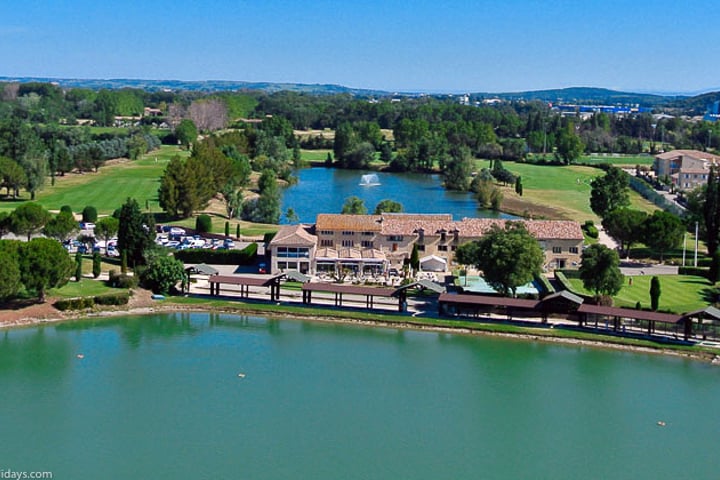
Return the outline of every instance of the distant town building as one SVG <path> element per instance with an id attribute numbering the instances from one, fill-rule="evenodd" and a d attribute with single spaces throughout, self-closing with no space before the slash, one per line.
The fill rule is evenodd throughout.
<path id="1" fill-rule="evenodd" d="M 454 260 L 454 253 L 458 245 L 481 238 L 493 225 L 504 226 L 507 220 L 479 218 L 466 218 L 455 222 L 450 214 L 386 214 L 379 215 L 319 214 L 314 225 L 284 225 L 269 244 L 271 273 L 296 270 L 305 273 L 336 272 L 342 269 L 347 269 L 364 274 L 383 274 L 391 268 L 401 269 L 405 260 L 409 259 L 414 246 L 418 249 L 426 270 L 447 271 Z M 584 237 L 578 222 L 567 221 L 520 220 L 538 241 L 545 254 L 544 268 L 575 268 L 580 262 Z"/>
<path id="2" fill-rule="evenodd" d="M 711 122 L 715 122 L 720 120 L 720 100 L 716 101 L 709 105 L 703 120 Z"/>
<path id="3" fill-rule="evenodd" d="M 695 150 L 674 150 L 656 155 L 653 165 L 653 169 L 658 179 L 666 177 L 670 178 L 672 183 L 677 190 L 688 191 L 702 185 L 706 184 L 710 166 L 720 164 L 720 157 L 709 153 Z"/>

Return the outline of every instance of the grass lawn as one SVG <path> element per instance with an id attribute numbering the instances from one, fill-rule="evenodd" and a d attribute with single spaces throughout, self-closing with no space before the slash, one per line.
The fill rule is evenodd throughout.
<path id="1" fill-rule="evenodd" d="M 308 150 L 302 149 L 301 154 L 302 160 L 306 162 L 325 162 L 327 158 L 328 153 L 332 154 L 332 150 L 327 150 L 323 149 L 319 150 Z"/>
<path id="2" fill-rule="evenodd" d="M 575 165 L 565 166 L 541 165 L 524 163 L 504 162 L 503 166 L 513 173 L 522 177 L 523 197 L 518 196 L 514 191 L 514 186 L 505 188 L 502 209 L 513 213 L 522 214 L 526 211 L 537 217 L 556 219 L 568 219 L 580 222 L 590 219 L 599 224 L 600 219 L 591 211 L 589 201 L 591 188 L 590 183 L 594 178 L 604 174 L 601 170 L 592 167 Z M 630 194 L 632 208 L 648 212 L 655 211 L 657 207 L 632 190 Z M 476 162 L 476 169 L 489 168 L 489 161 L 481 160 Z"/>
<path id="3" fill-rule="evenodd" d="M 188 152 L 172 146 L 164 146 L 159 150 L 151 153 L 136 161 L 111 164 L 101 167 L 97 173 L 69 174 L 64 177 L 57 177 L 55 186 L 46 185 L 37 195 L 37 201 L 49 210 L 57 210 L 64 205 L 69 205 L 76 212 L 80 212 L 85 206 L 92 205 L 102 214 L 109 214 L 121 206 L 127 197 L 135 197 L 143 210 L 147 201 L 152 211 L 160 211 L 157 193 L 160 178 L 169 160 L 176 154 L 188 156 Z M 1 208 L 14 209 L 19 202 L 3 203 Z"/>
<path id="4" fill-rule="evenodd" d="M 105 282 L 87 278 L 83 278 L 79 283 L 72 280 L 62 287 L 53 289 L 48 292 L 48 296 L 67 298 L 71 298 L 87 296 L 94 296 L 118 292 L 123 289 L 118 289 L 106 286 Z"/>
<path id="5" fill-rule="evenodd" d="M 660 310 L 678 313 L 684 313 L 706 307 L 712 302 L 715 289 L 704 277 L 685 275 L 659 275 L 661 287 Z M 623 307 L 635 307 L 638 301 L 643 308 L 648 308 L 650 304 L 649 290 L 652 276 L 648 275 L 639 275 L 631 277 L 626 277 L 624 285 L 618 295 L 614 297 L 615 305 Z M 568 279 L 575 290 L 592 296 L 592 293 L 585 290 L 580 279 Z M 629 278 L 632 278 L 632 285 L 629 285 Z"/>

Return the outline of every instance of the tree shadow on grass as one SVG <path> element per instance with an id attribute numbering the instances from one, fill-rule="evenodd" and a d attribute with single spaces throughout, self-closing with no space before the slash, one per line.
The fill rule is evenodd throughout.
<path id="1" fill-rule="evenodd" d="M 9 300 L 0 303 L 0 310 L 20 310 L 41 303 L 36 296 L 31 298 L 21 298 Z"/>
<path id="2" fill-rule="evenodd" d="M 699 292 L 703 300 L 711 304 L 716 302 L 718 298 L 718 290 L 714 287 L 708 287 L 703 289 Z"/>

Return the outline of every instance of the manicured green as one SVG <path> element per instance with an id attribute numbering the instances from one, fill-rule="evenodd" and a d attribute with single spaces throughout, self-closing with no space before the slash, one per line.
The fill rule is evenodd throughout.
<path id="1" fill-rule="evenodd" d="M 677 313 L 685 313 L 706 307 L 711 303 L 716 290 L 704 277 L 685 275 L 663 275 L 659 277 L 662 284 L 662 294 L 659 305 L 659 311 L 669 311 Z M 623 287 L 614 299 L 616 306 L 635 308 L 637 301 L 644 308 L 650 308 L 650 289 L 651 275 L 639 275 L 625 278 Z M 569 279 L 574 291 L 589 295 L 594 294 L 584 289 L 581 279 Z M 629 285 L 629 278 L 632 278 L 632 285 Z"/>
<path id="2" fill-rule="evenodd" d="M 327 154 L 333 152 L 330 150 L 301 150 L 302 160 L 306 162 L 325 162 L 327 158 Z"/>
<path id="3" fill-rule="evenodd" d="M 522 177 L 523 189 L 523 196 L 519 198 L 512 188 L 503 191 L 506 198 L 517 198 L 524 202 L 551 208 L 555 214 L 553 218 L 560 216 L 581 222 L 591 218 L 599 225 L 600 218 L 591 211 L 589 201 L 591 188 L 590 183 L 595 177 L 603 175 L 603 171 L 593 167 L 574 165 L 567 166 L 545 165 L 511 162 L 503 162 L 504 167 L 515 175 Z M 631 208 L 651 213 L 658 208 L 633 191 L 630 190 Z M 478 160 L 475 167 L 478 171 L 482 168 L 489 168 L 489 161 L 483 160 Z"/>
<path id="4" fill-rule="evenodd" d="M 69 298 L 100 295 L 117 292 L 117 289 L 106 286 L 105 282 L 91 279 L 84 278 L 79 282 L 69 282 L 62 287 L 49 290 L 47 295 L 50 297 L 56 297 Z"/>
<path id="5" fill-rule="evenodd" d="M 49 181 L 37 195 L 37 202 L 49 209 L 58 209 L 62 205 L 74 205 L 78 208 L 87 205 L 93 205 L 100 214 L 109 214 L 121 206 L 127 197 L 135 197 L 143 208 L 147 200 L 152 211 L 160 211 L 157 198 L 159 179 L 170 159 L 175 155 L 187 156 L 188 152 L 175 147 L 162 146 L 159 150 L 150 153 L 135 161 L 102 166 L 97 173 L 69 174 L 64 177 L 57 177 L 55 186 L 50 186 Z M 17 206 L 18 202 L 2 202 L 0 209 L 11 209 Z"/>

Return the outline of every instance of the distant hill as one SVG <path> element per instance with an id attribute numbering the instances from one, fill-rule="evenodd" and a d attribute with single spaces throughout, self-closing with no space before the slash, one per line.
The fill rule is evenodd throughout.
<path id="1" fill-rule="evenodd" d="M 255 82 L 217 80 L 197 81 L 125 79 L 66 79 L 42 77 L 0 77 L 0 82 L 34 82 L 55 83 L 67 88 L 111 89 L 136 88 L 151 91 L 161 90 L 211 92 L 247 90 L 255 90 L 268 92 L 289 91 L 317 95 L 348 94 L 361 97 L 420 96 L 419 92 L 406 92 L 396 93 L 380 90 L 352 88 L 333 84 L 312 84 L 290 83 Z M 702 114 L 709 104 L 720 99 L 720 92 L 715 92 L 692 96 L 684 95 L 665 95 L 616 91 L 604 88 L 584 87 L 571 87 L 568 88 L 518 92 L 504 92 L 500 93 L 480 92 L 469 94 L 473 100 L 498 98 L 504 100 L 537 100 L 545 102 L 596 105 L 620 105 L 637 104 L 643 107 L 654 108 L 665 108 L 691 114 Z"/>
<path id="2" fill-rule="evenodd" d="M 388 96 L 389 92 L 367 89 L 359 89 L 330 84 L 310 84 L 288 83 L 254 82 L 216 80 L 198 81 L 125 79 L 69 79 L 38 77 L 0 77 L 0 82 L 17 82 L 24 83 L 31 82 L 56 83 L 63 87 L 69 88 L 108 89 L 135 88 L 150 91 L 164 90 L 209 92 L 247 90 L 259 90 L 268 92 L 289 91 L 320 95 L 327 94 L 339 94 L 344 93 L 361 96 Z"/>
<path id="3" fill-rule="evenodd" d="M 638 104 L 649 107 L 655 107 L 664 105 L 670 102 L 685 98 L 680 96 L 669 96 L 615 91 L 610 89 L 587 87 L 573 87 L 569 88 L 505 93 L 481 93 L 472 95 L 484 98 L 497 98 L 505 100 L 538 100 L 546 102 L 563 103 L 604 104 L 610 105 L 621 104 Z"/>

